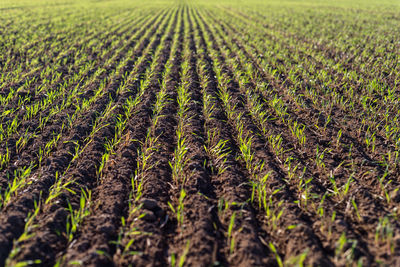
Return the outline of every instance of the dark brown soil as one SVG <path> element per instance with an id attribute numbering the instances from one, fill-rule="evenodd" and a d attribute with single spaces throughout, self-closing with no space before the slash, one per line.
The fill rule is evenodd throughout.
<path id="1" fill-rule="evenodd" d="M 82 39 L 71 32 L 69 50 L 59 48 L 45 52 L 53 58 L 32 71 L 25 65 L 26 58 L 38 56 L 30 52 L 8 51 L 13 65 L 3 69 L 7 71 L 21 63 L 24 75 L 18 82 L 5 83 L 0 92 L 2 96 L 12 94 L 12 88 L 22 88 L 27 81 L 33 81 L 30 85 L 15 93 L 5 105 L 0 107 L 0 114 L 15 107 L 13 112 L 0 117 L 1 126 L 9 126 L 16 115 L 22 120 L 15 130 L 0 143 L 0 155 L 10 152 L 9 162 L 0 169 L 0 193 L 3 198 L 10 189 L 16 172 L 31 167 L 26 183 L 13 193 L 0 211 L 0 266 L 21 264 L 47 266 L 166 266 L 182 262 L 187 266 L 301 266 L 303 254 L 306 266 L 356 266 L 358 262 L 366 266 L 400 266 L 400 189 L 399 166 L 387 167 L 381 159 L 389 151 L 395 153 L 395 145 L 380 132 L 376 134 L 376 147 L 373 151 L 364 141 L 363 117 L 349 112 L 339 105 L 332 107 L 330 123 L 307 92 L 314 85 L 306 81 L 312 70 L 307 68 L 298 78 L 303 81 L 296 84 L 289 78 L 291 71 L 281 67 L 298 59 L 313 63 L 316 71 L 326 68 L 317 57 L 310 56 L 287 43 L 291 37 L 305 45 L 315 46 L 315 53 L 356 72 L 367 81 L 374 76 L 352 64 L 352 59 L 336 48 L 288 33 L 278 42 L 289 53 L 299 53 L 299 57 L 289 56 L 284 60 L 263 58 L 265 47 L 256 40 L 249 41 L 242 29 L 219 17 L 215 11 L 182 3 L 172 8 L 150 12 L 132 21 L 125 12 L 126 18 L 110 26 L 111 30 L 100 34 L 93 29 Z M 51 104 L 32 117 L 25 119 L 26 109 L 47 98 L 47 92 L 60 89 L 67 79 L 70 85 L 59 92 Z M 91 192 L 91 198 L 86 204 L 87 213 L 77 225 L 77 229 L 70 235 L 71 209 L 77 211 L 81 209 L 82 192 Z M 175 179 L 172 166 L 176 163 L 179 129 L 184 132 L 185 153 L 183 166 L 178 175 L 184 182 Z M 243 156 L 243 137 L 251 139 L 252 161 L 263 163 L 263 168 L 255 175 Z M 36 91 L 47 78 L 40 75 L 45 68 L 55 66 L 60 75 L 46 91 Z M 305 126 L 306 145 L 300 145 L 288 125 L 288 117 Z M 35 47 L 44 52 L 51 42 L 62 41 L 65 34 L 43 38 L 43 44 L 33 42 L 26 46 L 27 51 Z M 182 115 L 179 111 L 180 97 L 177 89 L 185 86 L 190 99 Z M 253 100 L 263 104 L 260 109 L 270 117 L 263 125 L 254 114 Z M 223 8 L 223 12 L 237 14 L 232 18 L 247 24 L 252 17 L 244 12 Z M 339 81 L 334 86 L 340 93 L 344 75 L 340 70 L 331 70 L 326 73 Z M 271 101 L 276 96 L 286 108 L 284 117 L 279 117 Z M 279 136 L 282 141 L 283 154 L 275 153 L 270 136 Z M 165 104 L 156 118 L 154 112 L 163 87 L 166 93 Z M 60 180 L 67 185 L 49 202 L 45 202 Z M 384 223 L 392 234 L 386 241 L 376 237 Z M 223 140 L 227 152 L 222 159 L 212 148 Z M 318 100 L 331 101 L 323 92 L 323 84 L 315 84 Z M 266 25 L 259 24 L 260 36 L 275 38 Z M 57 141 L 40 160 L 39 152 L 59 134 Z M 337 194 L 331 178 L 342 191 L 350 177 L 351 184 L 344 195 Z M 80 80 L 70 80 L 85 64 L 94 63 L 82 73 Z M 22 134 L 33 137 L 22 148 L 17 145 Z M 222 96 L 223 89 L 229 94 L 229 101 L 234 110 L 233 116 Z M 383 175 L 392 181 L 385 185 L 386 195 L 382 193 L 380 179 Z M 273 76 L 264 68 L 267 63 L 280 72 Z M 254 191 L 259 184 L 265 190 L 264 200 Z M 354 110 L 361 114 L 364 110 L 362 102 L 354 103 Z M 315 160 L 321 151 L 326 151 L 322 166 Z M 364 85 L 349 82 L 360 95 Z M 84 45 L 89 40 L 100 40 L 102 45 Z M 76 93 L 74 100 L 65 106 L 68 94 Z M 79 110 L 81 104 L 90 100 L 90 108 Z M 394 77 L 387 77 L 386 86 L 394 85 Z M 78 52 L 87 56 L 83 61 L 73 55 Z M 177 214 L 179 204 L 183 207 L 181 221 Z M 135 107 L 127 112 L 128 106 L 136 97 Z M 299 166 L 290 170 L 288 159 Z M 148 151 L 150 140 L 154 140 L 155 147 Z M 29 219 L 38 204 L 36 217 Z M 42 117 L 50 118 L 43 124 L 39 123 Z M 323 132 L 314 130 L 327 124 Z M 110 151 L 107 145 L 117 139 Z M 121 120 L 125 126 L 118 132 Z M 384 114 L 377 114 L 377 119 L 383 119 Z M 263 20 L 262 14 L 258 14 L 258 22 Z M 148 161 L 142 166 L 145 153 Z M 296 87 L 296 95 L 289 91 Z M 347 60 L 338 59 L 338 53 Z M 19 107 L 22 98 L 27 100 Z M 347 239 L 341 247 L 343 236 Z"/>

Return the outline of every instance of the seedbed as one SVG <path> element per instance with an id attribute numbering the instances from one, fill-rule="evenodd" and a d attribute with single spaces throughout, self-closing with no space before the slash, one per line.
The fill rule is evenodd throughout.
<path id="1" fill-rule="evenodd" d="M 380 266 L 400 266 L 400 160 L 399 63 L 400 39 L 398 35 L 400 6 L 394 0 L 378 1 L 260 1 L 160 0 L 153 2 L 118 0 L 112 1 L 66 0 L 47 1 L 3 0 L 0 7 L 0 266 Z"/>

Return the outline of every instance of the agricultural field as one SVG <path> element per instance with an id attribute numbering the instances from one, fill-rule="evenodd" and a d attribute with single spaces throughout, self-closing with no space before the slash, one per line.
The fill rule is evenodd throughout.
<path id="1" fill-rule="evenodd" d="M 276 0 L 159 0 L 155 1 L 123 0 L 0 0 L 0 266 L 361 266 L 400 266 L 400 3 L 395 0 L 380 1 Z"/>

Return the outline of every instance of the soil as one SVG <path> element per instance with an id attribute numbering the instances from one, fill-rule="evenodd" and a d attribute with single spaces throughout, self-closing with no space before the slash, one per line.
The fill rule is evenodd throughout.
<path id="1" fill-rule="evenodd" d="M 287 89 L 294 86 L 285 71 L 273 77 L 263 68 L 262 47 L 247 41 L 241 30 L 219 19 L 213 11 L 204 11 L 182 4 L 179 8 L 165 10 L 129 26 L 113 25 L 113 31 L 97 36 L 94 32 L 87 35 L 87 40 L 99 38 L 105 42 L 95 49 L 75 40 L 75 45 L 94 62 L 80 81 L 75 81 L 42 112 L 20 123 L 16 131 L 0 143 L 0 154 L 10 150 L 10 163 L 0 170 L 0 193 L 4 196 L 16 170 L 33 165 L 26 183 L 0 211 L 0 266 L 24 262 L 39 266 L 73 266 L 167 266 L 184 260 L 184 266 L 279 266 L 282 261 L 290 267 L 304 253 L 306 266 L 351 266 L 359 262 L 367 266 L 400 266 L 400 223 L 392 213 L 400 205 L 399 174 L 396 168 L 388 174 L 392 182 L 385 187 L 392 200 L 388 203 L 382 194 L 379 179 L 386 171 L 380 161 L 388 146 L 383 134 L 376 134 L 376 149 L 372 152 L 352 125 L 360 125 L 360 117 L 336 106 L 332 112 L 332 120 L 323 133 L 312 130 L 314 125 L 322 127 L 328 121 L 307 96 L 307 82 L 299 84 L 298 93 L 304 96 L 304 105 L 299 105 Z M 267 104 L 261 108 L 272 117 L 264 129 L 252 112 L 252 104 L 246 96 L 248 89 L 256 100 L 265 103 L 273 96 L 278 96 L 286 107 L 287 115 L 306 126 L 307 146 L 298 146 L 297 140 L 283 120 L 278 120 L 273 108 Z M 0 92 L 4 96 L 62 58 L 64 63 L 58 70 L 65 81 L 71 78 L 86 62 L 72 57 L 72 47 L 66 51 L 52 51 L 55 62 L 48 62 L 34 72 L 24 68 L 25 77 L 17 83 L 8 83 Z M 252 137 L 252 158 L 265 164 L 258 177 L 269 177 L 264 182 L 268 203 L 254 195 L 254 176 L 242 157 L 240 134 Z M 180 124 L 185 135 L 186 163 L 180 172 L 188 179 L 181 185 L 174 179 L 172 167 L 178 142 L 177 131 Z M 0 107 L 0 113 L 18 105 L 19 97 L 31 96 L 24 106 L 31 106 L 47 97 L 44 93 L 37 93 L 36 89 L 44 81 L 40 78 L 18 93 L 4 106 Z M 79 223 L 74 235 L 69 237 L 70 209 L 80 210 L 82 191 L 92 193 L 87 205 L 88 213 Z M 90 108 L 79 113 L 71 124 L 67 119 L 77 112 L 77 105 L 63 106 L 66 94 L 77 86 L 81 86 L 75 103 L 94 98 Z M 281 136 L 285 157 L 294 159 L 301 168 L 294 170 L 294 179 L 282 157 L 274 152 L 268 133 Z M 157 150 L 150 153 L 146 169 L 138 176 L 138 167 L 149 136 L 156 139 Z M 98 172 L 107 149 L 106 144 L 117 135 L 117 124 L 121 118 L 127 119 L 122 133 L 100 172 Z M 388 218 L 393 234 L 390 241 L 379 241 L 376 237 L 377 226 L 382 224 L 381 218 Z M 186 86 L 190 99 L 183 117 L 179 116 L 178 86 Z M 163 85 L 166 89 L 167 100 L 155 125 L 153 124 L 155 104 Z M 225 141 L 229 151 L 223 161 L 210 149 L 216 139 Z M 240 117 L 235 119 L 229 115 L 220 92 L 222 82 L 230 96 L 229 100 Z M 351 176 L 352 182 L 345 197 L 334 194 L 330 179 L 333 175 L 341 189 Z M 340 51 L 320 43 L 315 49 L 333 62 Z M 60 179 L 70 185 L 49 203 L 45 201 Z M 8 125 L 16 115 L 22 118 L 26 109 L 18 107 L 15 112 L 1 117 L 1 124 Z M 58 134 L 60 138 L 41 160 L 37 153 Z M 326 151 L 323 168 L 314 162 L 317 146 L 320 151 Z M 36 136 L 21 148 L 16 145 L 21 134 Z M 300 58 L 314 63 L 317 70 L 325 68 L 317 59 L 302 53 Z M 340 250 L 353 258 L 340 257 L 337 249 L 344 232 L 348 241 Z M 40 207 L 31 227 L 26 229 L 27 220 L 39 202 Z M 11 51 L 15 65 L 30 56 Z M 128 115 L 125 103 L 136 98 L 140 100 Z M 347 60 L 344 64 L 369 80 L 371 74 L 361 72 Z M 184 206 L 183 218 L 180 222 L 173 207 Z M 312 43 L 308 39 L 287 34 L 286 38 L 294 38 L 306 44 Z M 247 64 L 251 64 L 255 74 L 251 78 L 246 76 Z M 51 117 L 41 128 L 39 117 Z M 339 72 L 331 70 L 328 75 L 343 78 Z M 131 185 L 143 178 L 140 190 Z M 277 68 L 285 62 L 271 61 L 271 66 Z M 57 90 L 61 77 L 48 90 Z M 145 91 L 140 95 L 140 89 L 149 76 Z M 183 62 L 187 63 L 188 74 L 183 75 Z M 245 21 L 251 19 L 239 11 L 238 15 Z M 242 133 L 236 128 L 239 120 L 243 123 Z M 167 62 L 172 62 L 171 69 L 165 76 Z M 258 85 L 267 81 L 269 86 L 261 90 Z M 103 93 L 97 97 L 96 90 L 104 85 Z M 58 107 L 60 112 L 50 116 L 52 108 Z M 362 113 L 362 106 L 359 102 L 354 109 Z M 74 158 L 78 146 L 85 149 Z M 271 220 L 271 213 L 276 215 L 281 211 L 276 221 Z M 244 86 L 240 78 L 245 76 L 249 79 Z M 305 187 L 310 198 L 304 203 Z M 304 187 L 302 177 L 311 178 Z M 361 92 L 360 85 L 352 84 L 357 92 Z M 218 79 L 219 75 L 227 77 L 225 83 Z M 206 106 L 205 96 L 209 96 L 210 106 Z M 100 57 L 96 49 L 107 52 Z M 23 233 L 31 233 L 28 237 L 20 239 Z M 288 51 L 295 53 L 295 48 L 287 46 Z M 208 109 L 212 109 L 213 116 L 207 116 Z M 224 166 L 224 171 L 217 171 L 218 166 Z M 182 189 L 186 195 L 180 200 Z M 340 145 L 336 145 L 341 132 Z M 106 65 L 110 57 L 114 61 Z M 110 41 L 117 36 L 118 42 Z"/>

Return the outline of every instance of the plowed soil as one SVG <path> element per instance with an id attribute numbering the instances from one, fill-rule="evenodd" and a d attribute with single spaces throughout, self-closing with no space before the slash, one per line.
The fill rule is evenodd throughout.
<path id="1" fill-rule="evenodd" d="M 46 6 L 53 14 L 40 10 L 40 6 L 5 6 L 0 14 L 0 67 L 1 123 L 0 160 L 7 158 L 0 166 L 0 266 L 334 266 L 400 266 L 400 197 L 398 109 L 398 66 L 384 67 L 398 59 L 398 36 L 394 36 L 394 46 L 387 46 L 386 57 L 377 50 L 386 39 L 372 40 L 365 45 L 364 52 L 357 52 L 360 34 L 353 28 L 356 18 L 343 18 L 342 23 L 350 28 L 340 29 L 355 43 L 330 42 L 328 33 L 311 33 L 307 36 L 291 22 L 274 23 L 267 6 L 220 4 L 204 1 L 149 4 L 123 1 L 86 3 L 56 1 L 54 5 Z M 310 6 L 316 17 L 311 23 L 316 27 L 318 20 L 330 20 Z M 398 14 L 393 15 L 389 22 L 398 25 Z M 305 7 L 298 7 L 292 17 L 300 14 Z M 366 25 L 359 32 L 370 30 Z"/>

